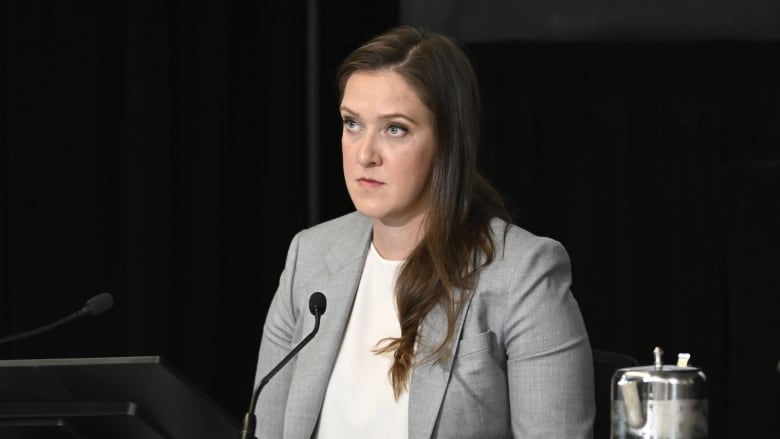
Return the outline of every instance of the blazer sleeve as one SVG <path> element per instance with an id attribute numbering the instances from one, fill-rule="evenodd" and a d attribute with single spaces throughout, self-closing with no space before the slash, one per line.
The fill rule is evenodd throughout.
<path id="1" fill-rule="evenodd" d="M 567 252 L 558 242 L 545 238 L 537 238 L 527 247 L 518 252 L 516 271 L 511 277 L 512 290 L 507 295 L 507 315 L 504 329 L 512 432 L 514 437 L 525 438 L 563 439 L 588 438 L 592 436 L 592 425 L 595 414 L 592 356 L 585 326 L 578 306 L 570 291 L 571 277 L 570 261 Z"/>
<path id="2" fill-rule="evenodd" d="M 263 377 L 291 350 L 296 341 L 301 338 L 299 325 L 297 323 L 299 312 L 295 305 L 293 290 L 300 237 L 300 233 L 293 238 L 289 248 L 284 269 L 280 277 L 279 285 L 270 305 L 263 328 L 255 379 L 255 389 Z M 256 437 L 282 437 L 284 429 L 284 415 L 293 368 L 288 366 L 280 370 L 266 385 L 258 398 L 255 413 L 257 420 Z"/>

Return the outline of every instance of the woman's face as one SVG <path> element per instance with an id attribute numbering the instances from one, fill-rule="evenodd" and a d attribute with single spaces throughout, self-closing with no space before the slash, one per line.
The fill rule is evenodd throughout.
<path id="1" fill-rule="evenodd" d="M 401 226 L 425 214 L 430 198 L 430 181 L 432 164 L 436 148 L 432 114 L 402 76 L 395 72 L 383 71 L 359 71 L 352 74 L 346 82 L 340 109 L 343 122 L 342 143 L 343 167 L 347 188 L 355 207 L 360 213 L 391 226 Z"/>

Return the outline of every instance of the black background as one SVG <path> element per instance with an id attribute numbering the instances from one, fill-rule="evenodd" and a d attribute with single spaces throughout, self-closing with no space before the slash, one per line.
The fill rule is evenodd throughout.
<path id="1" fill-rule="evenodd" d="M 341 59 L 362 41 L 402 21 L 399 3 L 338 1 L 320 4 L 312 27 L 302 2 L 160 2 L 156 1 L 62 2 L 40 0 L 2 2 L 0 43 L 0 334 L 9 334 L 42 325 L 80 307 L 89 296 L 110 290 L 118 304 L 108 314 L 77 322 L 48 334 L 0 347 L 0 358 L 161 355 L 238 418 L 247 407 L 264 314 L 276 285 L 290 238 L 299 228 L 352 210 L 341 179 L 339 125 L 333 72 Z M 563 242 L 573 258 L 574 292 L 583 312 L 594 348 L 623 352 L 649 365 L 653 346 L 662 346 L 670 363 L 677 352 L 688 352 L 709 377 L 711 438 L 763 437 L 777 428 L 780 347 L 777 299 L 779 263 L 780 111 L 780 43 L 769 38 L 706 37 L 653 39 L 654 38 L 542 39 L 466 42 L 481 82 L 485 107 L 481 169 L 505 196 L 520 226 Z M 318 58 L 319 168 L 310 172 L 307 149 L 307 35 L 314 31 Z"/>

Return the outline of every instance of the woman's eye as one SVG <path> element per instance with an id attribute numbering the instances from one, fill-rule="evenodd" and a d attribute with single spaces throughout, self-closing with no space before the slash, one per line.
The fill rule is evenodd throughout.
<path id="1" fill-rule="evenodd" d="M 407 132 L 405 128 L 402 127 L 397 125 L 393 125 L 389 127 L 388 127 L 387 131 L 390 136 L 393 137 L 398 137 L 402 136 Z"/>
<path id="2" fill-rule="evenodd" d="M 343 123 L 346 129 L 352 131 L 356 130 L 358 128 L 358 124 L 354 119 L 348 118 L 343 119 Z"/>

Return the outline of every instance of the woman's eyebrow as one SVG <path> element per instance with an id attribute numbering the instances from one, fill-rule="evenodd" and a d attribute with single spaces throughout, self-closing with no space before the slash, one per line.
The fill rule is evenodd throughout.
<path id="1" fill-rule="evenodd" d="M 378 119 L 388 119 L 401 118 L 406 120 L 410 122 L 411 123 L 416 125 L 417 123 L 413 118 L 403 113 L 389 113 L 387 114 L 383 114 L 379 115 Z"/>

